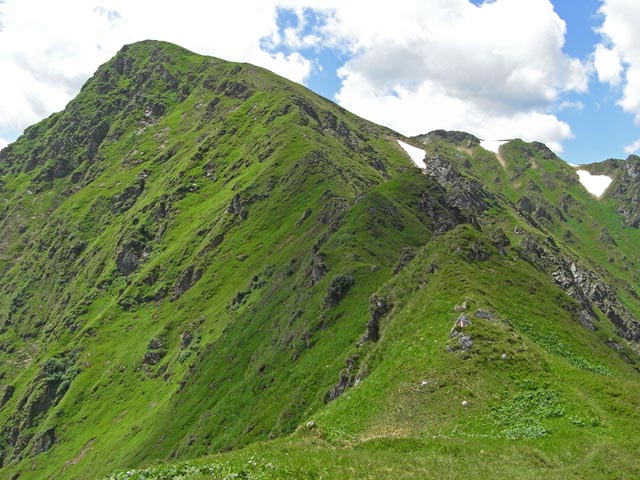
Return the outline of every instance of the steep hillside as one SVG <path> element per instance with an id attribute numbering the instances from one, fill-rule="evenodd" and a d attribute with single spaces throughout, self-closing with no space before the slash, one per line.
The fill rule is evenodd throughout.
<path id="1" fill-rule="evenodd" d="M 588 167 L 615 177 L 604 199 L 595 199 L 579 184 L 575 171 L 542 145 L 510 141 L 496 155 L 483 149 L 475 137 L 459 132 L 436 132 L 410 139 L 359 118 L 303 88 L 260 68 L 200 56 L 166 43 L 149 41 L 127 46 L 96 72 L 66 109 L 33 126 L 0 154 L 0 408 L 0 475 L 9 478 L 101 478 L 113 471 L 116 478 L 172 478 L 181 470 L 196 478 L 364 478 L 422 478 L 426 475 L 572 478 L 637 476 L 640 361 L 639 232 L 636 222 L 637 158 Z M 416 168 L 397 140 L 425 149 L 425 171 Z M 162 462 L 177 462 L 211 454 L 215 457 L 143 470 L 131 470 Z"/>

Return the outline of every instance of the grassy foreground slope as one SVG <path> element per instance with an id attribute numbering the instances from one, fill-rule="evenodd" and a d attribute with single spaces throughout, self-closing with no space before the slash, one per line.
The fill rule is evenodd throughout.
<path id="1" fill-rule="evenodd" d="M 359 118 L 307 90 L 259 68 L 196 55 L 166 42 L 143 42 L 126 47 L 94 75 L 65 110 L 28 129 L 20 139 L 0 153 L 0 453 L 2 476 L 20 478 L 100 478 L 112 472 L 123 478 L 173 478 L 182 471 L 191 478 L 391 478 L 518 476 L 632 478 L 638 475 L 638 301 L 637 231 L 617 210 L 615 200 L 598 202 L 583 191 L 562 160 L 541 156 L 541 146 L 515 141 L 503 146 L 503 164 L 469 135 L 438 133 L 411 140 L 427 150 L 427 174 L 414 167 L 396 141 L 400 135 Z M 169 462 L 150 471 L 130 470 Z"/>

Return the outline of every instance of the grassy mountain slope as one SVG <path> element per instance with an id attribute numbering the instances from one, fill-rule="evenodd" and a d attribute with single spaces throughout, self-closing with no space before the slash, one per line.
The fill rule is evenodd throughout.
<path id="1" fill-rule="evenodd" d="M 126 47 L 96 72 L 66 109 L 34 126 L 0 154 L 0 280 L 0 442 L 3 476 L 25 478 L 99 478 L 113 471 L 216 454 L 189 467 L 181 463 L 118 476 L 169 478 L 182 468 L 195 478 L 222 478 L 233 473 L 250 478 L 413 478 L 428 475 L 481 477 L 489 474 L 567 478 L 637 476 L 638 357 L 639 325 L 637 230 L 621 212 L 619 198 L 595 200 L 579 186 L 573 170 L 540 145 L 514 141 L 502 146 L 500 159 L 480 148 L 474 136 L 438 132 L 411 140 L 355 116 L 299 86 L 256 67 L 203 57 L 163 42 L 143 42 Z M 427 174 L 415 168 L 395 140 L 399 138 L 426 148 Z M 469 454 L 477 460 L 472 465 L 458 458 Z M 630 183 L 622 174 L 617 185 Z"/>

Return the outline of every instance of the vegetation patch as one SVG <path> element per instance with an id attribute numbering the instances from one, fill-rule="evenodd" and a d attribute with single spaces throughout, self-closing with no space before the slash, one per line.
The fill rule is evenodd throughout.
<path id="1" fill-rule="evenodd" d="M 577 368 L 602 375 L 610 376 L 614 373 L 603 364 L 593 363 L 578 355 L 554 333 L 543 333 L 537 330 L 533 325 L 524 323 L 521 327 L 522 331 L 535 341 L 539 345 L 549 352 L 564 359 L 569 363 Z"/>
<path id="2" fill-rule="evenodd" d="M 559 392 L 546 384 L 541 386 L 532 386 L 499 406 L 493 408 L 491 415 L 496 424 L 500 427 L 499 435 L 512 440 L 526 438 L 538 438 L 546 435 L 550 432 L 541 422 L 546 419 L 557 418 L 565 416 L 565 410 Z"/>

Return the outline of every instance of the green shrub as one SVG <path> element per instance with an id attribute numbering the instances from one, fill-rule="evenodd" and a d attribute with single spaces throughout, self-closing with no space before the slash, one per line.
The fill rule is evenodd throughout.
<path id="1" fill-rule="evenodd" d="M 346 274 L 338 274 L 331 280 L 325 299 L 325 308 L 333 307 L 339 303 L 341 299 L 345 297 L 348 292 L 355 282 L 354 278 L 350 275 Z"/>

